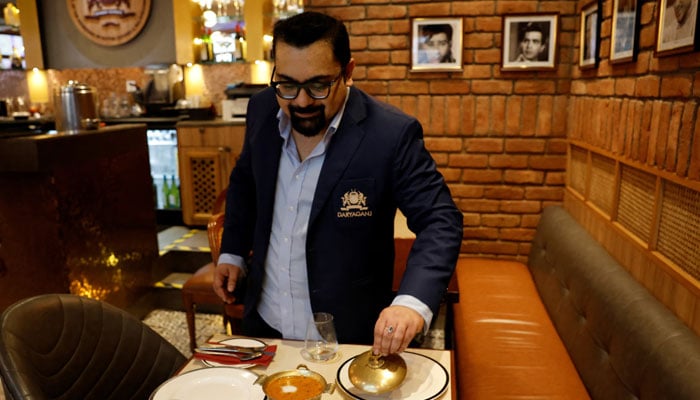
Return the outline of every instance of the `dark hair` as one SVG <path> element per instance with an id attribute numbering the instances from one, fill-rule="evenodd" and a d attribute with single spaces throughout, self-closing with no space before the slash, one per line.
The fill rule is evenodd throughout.
<path id="1" fill-rule="evenodd" d="M 445 33 L 448 40 L 452 41 L 453 31 L 453 27 L 449 24 L 432 24 L 430 25 L 424 25 L 422 28 L 422 33 L 424 36 L 431 37 L 439 33 Z"/>
<path id="2" fill-rule="evenodd" d="M 542 39 L 542 44 L 547 44 L 548 40 L 549 33 L 548 24 L 544 24 L 535 22 L 529 22 L 520 26 L 518 37 L 518 41 L 523 41 L 526 33 L 531 32 L 540 32 Z"/>
<path id="3" fill-rule="evenodd" d="M 277 42 L 280 41 L 297 48 L 303 48 L 308 46 L 321 40 L 328 42 L 332 47 L 335 58 L 340 64 L 344 71 L 350 60 L 351 56 L 348 32 L 344 24 L 340 21 L 334 18 L 324 14 L 316 12 L 305 12 L 286 19 L 280 20 L 274 25 L 273 32 L 272 55 L 275 56 Z"/>

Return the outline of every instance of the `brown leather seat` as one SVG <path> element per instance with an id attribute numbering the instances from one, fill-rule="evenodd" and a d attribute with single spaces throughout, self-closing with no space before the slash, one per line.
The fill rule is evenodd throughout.
<path id="1" fill-rule="evenodd" d="M 243 304 L 226 304 L 213 292 L 213 283 L 214 271 L 220 252 L 221 238 L 223 233 L 224 213 L 220 212 L 224 206 L 226 191 L 225 189 L 219 196 L 214 206 L 215 214 L 210 217 L 207 227 L 208 239 L 212 257 L 212 261 L 197 270 L 184 284 L 182 288 L 183 304 L 186 314 L 191 351 L 197 347 L 196 338 L 195 313 L 197 304 L 222 305 L 223 309 L 224 328 L 229 328 L 232 334 L 241 333 L 240 325 L 243 314 Z"/>
<path id="2" fill-rule="evenodd" d="M 107 303 L 70 294 L 45 294 L 22 300 L 8 307 L 0 318 L 0 371 L 8 400 L 61 398 L 66 399 L 145 399 L 161 384 L 176 373 L 188 360 L 176 348 L 148 326 L 132 315 Z"/>

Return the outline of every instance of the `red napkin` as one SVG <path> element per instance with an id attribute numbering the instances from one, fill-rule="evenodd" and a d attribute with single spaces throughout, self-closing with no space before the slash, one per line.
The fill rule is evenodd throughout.
<path id="1" fill-rule="evenodd" d="M 232 355 L 220 354 L 201 353 L 196 351 L 194 353 L 194 358 L 202 360 L 206 360 L 228 365 L 251 364 L 266 366 L 268 366 L 274 357 L 277 346 L 275 345 L 270 345 L 265 348 L 265 354 L 258 358 L 250 360 L 243 361 Z"/>

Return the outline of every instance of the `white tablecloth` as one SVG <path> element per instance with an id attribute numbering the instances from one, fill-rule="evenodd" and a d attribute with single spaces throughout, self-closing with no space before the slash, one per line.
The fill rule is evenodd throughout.
<path id="1" fill-rule="evenodd" d="M 343 363 L 353 357 L 371 349 L 369 346 L 342 344 L 339 347 L 339 356 L 329 362 L 314 362 L 304 359 L 300 354 L 304 341 L 272 339 L 264 339 L 268 345 L 277 345 L 277 351 L 273 360 L 268 367 L 257 366 L 250 368 L 250 371 L 264 375 L 270 375 L 280 371 L 296 369 L 299 364 L 304 364 L 311 370 L 320 374 L 329 382 L 336 382 L 336 374 Z M 411 348 L 408 351 L 424 355 L 433 359 L 438 362 L 447 370 L 450 380 L 447 390 L 439 399 L 454 399 L 453 390 L 456 386 L 453 380 L 452 367 L 452 352 L 447 350 L 439 350 Z M 206 367 L 200 360 L 192 359 L 182 369 L 181 373 L 200 368 Z M 341 389 L 337 388 L 332 395 L 324 394 L 322 400 L 339 399 L 344 399 L 348 397 L 343 395 Z M 226 340 L 230 336 L 220 335 L 214 335 L 210 341 Z"/>

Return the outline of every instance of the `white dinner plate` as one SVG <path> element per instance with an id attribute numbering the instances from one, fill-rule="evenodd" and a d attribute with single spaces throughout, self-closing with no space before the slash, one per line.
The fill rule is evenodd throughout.
<path id="1" fill-rule="evenodd" d="M 355 387 L 349 379 L 349 367 L 355 356 L 343 363 L 337 372 L 337 380 L 341 389 L 353 399 L 368 400 L 430 400 L 439 398 L 447 389 L 449 382 L 449 376 L 446 369 L 439 363 L 431 358 L 414 352 L 402 352 L 401 357 L 406 361 L 407 373 L 402 384 L 396 389 L 390 392 L 381 394 L 368 394 Z"/>
<path id="2" fill-rule="evenodd" d="M 205 368 L 189 371 L 171 378 L 158 387 L 151 396 L 150 400 L 229 400 L 233 399 L 242 400 L 263 400 L 265 396 L 261 386 L 254 383 L 258 375 L 243 369 L 227 367 L 214 367 L 212 368 Z"/>
<path id="3" fill-rule="evenodd" d="M 223 340 L 217 343 L 246 347 L 256 347 L 267 346 L 266 343 L 256 339 L 244 338 L 232 338 L 230 339 Z M 249 368 L 254 366 L 257 364 L 237 364 L 231 365 L 209 360 L 201 359 L 202 363 L 209 367 L 217 367 L 221 366 L 239 368 Z"/>

